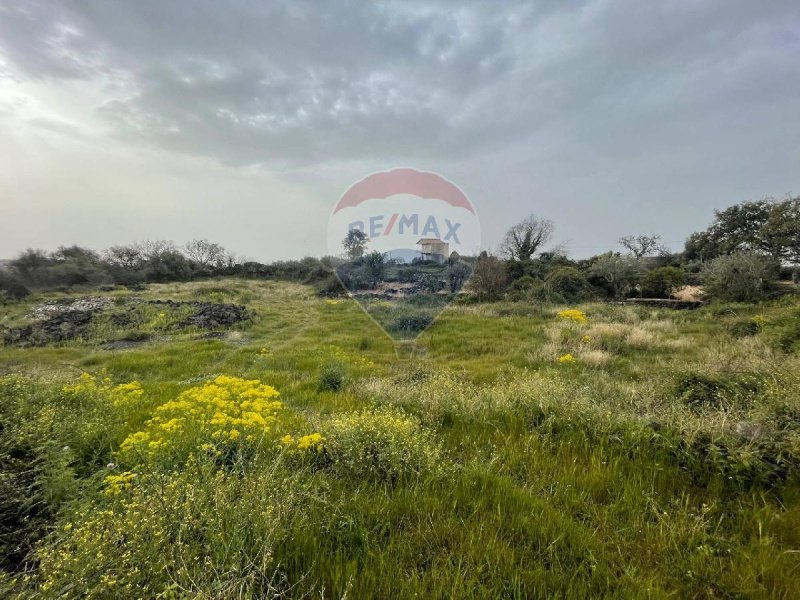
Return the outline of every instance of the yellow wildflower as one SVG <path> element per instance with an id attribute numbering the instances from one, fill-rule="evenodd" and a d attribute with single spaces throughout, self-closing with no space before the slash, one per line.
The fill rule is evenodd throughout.
<path id="1" fill-rule="evenodd" d="M 137 474 L 127 471 L 119 474 L 106 476 L 104 479 L 104 483 L 106 487 L 103 493 L 107 495 L 118 495 L 123 491 L 129 489 L 133 480 Z"/>
<path id="2" fill-rule="evenodd" d="M 303 451 L 311 449 L 319 453 L 324 449 L 324 437 L 319 433 L 314 433 L 300 437 L 297 443 L 298 450 Z"/>
<path id="3" fill-rule="evenodd" d="M 584 323 L 588 321 L 586 314 L 582 311 L 578 309 L 565 309 L 557 313 L 557 318 L 567 320 L 573 321 L 579 323 Z"/>

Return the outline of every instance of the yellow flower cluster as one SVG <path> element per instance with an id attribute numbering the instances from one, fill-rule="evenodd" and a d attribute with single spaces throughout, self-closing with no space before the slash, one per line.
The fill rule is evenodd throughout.
<path id="1" fill-rule="evenodd" d="M 578 361 L 576 359 L 572 354 L 568 353 L 558 357 L 557 362 L 562 363 L 574 363 Z"/>
<path id="2" fill-rule="evenodd" d="M 143 397 L 144 391 L 140 383 L 136 381 L 115 385 L 110 378 L 106 376 L 98 378 L 88 373 L 82 373 L 77 382 L 63 387 L 62 393 L 72 396 L 102 396 L 108 398 L 114 406 L 119 407 L 135 404 Z"/>
<path id="3" fill-rule="evenodd" d="M 226 376 L 219 376 L 204 385 L 187 389 L 174 400 L 167 402 L 156 409 L 156 415 L 146 423 L 144 429 L 128 436 L 121 445 L 122 455 L 151 456 L 183 445 L 192 448 L 203 447 L 219 449 L 215 445 L 238 441 L 243 435 L 247 441 L 252 442 L 271 431 L 283 406 L 282 402 L 275 400 L 280 394 L 276 389 L 257 380 L 248 380 Z"/>
<path id="4" fill-rule="evenodd" d="M 286 435 L 281 439 L 281 443 L 290 451 L 296 451 L 300 452 L 313 451 L 320 453 L 324 450 L 324 446 L 325 438 L 319 433 L 311 433 L 313 434 L 306 435 L 296 438 L 290 435 Z"/>
<path id="5" fill-rule="evenodd" d="M 126 471 L 119 474 L 111 475 L 104 478 L 105 489 L 103 493 L 107 495 L 117 495 L 130 488 L 136 474 L 130 471 Z"/>
<path id="6" fill-rule="evenodd" d="M 557 313 L 557 318 L 572 321 L 579 323 L 586 323 L 588 319 L 585 313 L 578 309 L 565 309 Z"/>

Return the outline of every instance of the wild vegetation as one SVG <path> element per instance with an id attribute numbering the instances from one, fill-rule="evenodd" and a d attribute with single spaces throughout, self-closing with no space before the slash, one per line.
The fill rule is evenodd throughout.
<path id="1" fill-rule="evenodd" d="M 330 279 L 338 261 L 309 259 L 268 265 L 215 259 L 225 251 L 205 241 L 146 255 L 140 246 L 101 255 L 77 249 L 22 253 L 4 272 L 0 331 L 0 596 L 21 598 L 120 597 L 444 598 L 615 597 L 794 598 L 800 569 L 800 296 L 789 278 L 791 235 L 765 249 L 754 232 L 726 226 L 727 210 L 713 227 L 716 250 L 701 257 L 657 254 L 658 236 L 627 237 L 625 251 L 577 262 L 541 248 L 554 232 L 550 222 L 528 218 L 507 235 L 504 256 L 473 257 L 469 284 L 460 292 L 445 283 L 455 263 L 398 265 L 371 257 L 365 239 L 352 239 L 351 266 L 420 288 L 405 322 L 378 297 L 363 299 L 373 320 Z M 705 285 L 707 302 L 687 311 L 615 300 L 643 296 L 666 297 L 686 282 Z M 773 242 L 776 218 L 792 212 L 785 207 L 764 221 Z M 179 281 L 163 273 L 166 264 L 187 266 Z"/>
<path id="2" fill-rule="evenodd" d="M 518 302 L 454 304 L 416 341 L 412 358 L 398 360 L 392 341 L 351 301 L 320 298 L 313 289 L 296 283 L 234 279 L 152 285 L 139 293 L 122 288 L 100 294 L 110 300 L 105 311 L 162 299 L 244 305 L 252 318 L 214 329 L 220 335 L 208 338 L 201 327 L 152 327 L 153 335 L 121 349 L 106 346 L 129 328 L 109 320 L 78 338 L 25 348 L 9 345 L 0 350 L 0 419 L 2 594 L 23 597 L 239 597 L 529 597 L 533 596 L 718 597 L 793 598 L 800 561 L 800 301 L 793 295 L 757 304 L 713 304 L 690 312 L 590 302 L 566 307 Z M 6 309 L 19 321 L 40 304 L 79 297 L 80 293 L 42 292 Z"/>

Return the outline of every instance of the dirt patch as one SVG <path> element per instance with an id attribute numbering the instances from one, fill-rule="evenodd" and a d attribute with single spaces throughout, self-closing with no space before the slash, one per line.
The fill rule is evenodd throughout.
<path id="1" fill-rule="evenodd" d="M 702 286 L 685 285 L 672 293 L 671 298 L 679 301 L 688 302 L 701 302 L 705 300 L 705 293 Z"/>

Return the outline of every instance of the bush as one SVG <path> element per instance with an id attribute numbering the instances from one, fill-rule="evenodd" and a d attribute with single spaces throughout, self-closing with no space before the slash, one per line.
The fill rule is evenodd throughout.
<path id="1" fill-rule="evenodd" d="M 104 493 L 90 504 L 76 507 L 67 515 L 69 527 L 59 528 L 39 550 L 40 567 L 36 577 L 41 584 L 37 596 L 62 597 L 79 582 L 80 596 L 94 598 L 119 598 L 143 596 L 157 598 L 189 596 L 203 598 L 250 597 L 284 597 L 286 590 L 279 577 L 273 555 L 278 544 L 297 526 L 313 501 L 306 491 L 307 485 L 294 476 L 274 469 L 265 477 L 263 472 L 249 473 L 243 470 L 228 474 L 199 459 L 190 472 L 173 473 L 167 478 L 147 473 L 122 473 L 110 475 Z"/>
<path id="2" fill-rule="evenodd" d="M 761 331 L 761 326 L 759 322 L 752 319 L 741 321 L 734 323 L 730 328 L 730 332 L 733 337 L 740 338 L 753 336 L 757 334 Z"/>
<path id="3" fill-rule="evenodd" d="M 524 275 L 518 279 L 515 279 L 511 284 L 508 294 L 508 299 L 514 302 L 536 300 L 545 300 L 544 283 L 542 280 L 526 275 Z"/>
<path id="4" fill-rule="evenodd" d="M 276 389 L 257 380 L 247 380 L 226 376 L 220 376 L 199 386 L 188 388 L 174 399 L 156 407 L 153 416 L 142 429 L 127 436 L 120 444 L 119 462 L 129 467 L 148 466 L 163 466 L 170 469 L 184 463 L 198 451 L 221 463 L 229 462 L 233 457 L 251 453 L 258 446 L 275 437 L 278 423 L 283 411 L 283 404 L 276 398 L 280 395 Z M 96 384 L 88 380 L 83 386 Z"/>
<path id="5" fill-rule="evenodd" d="M 430 293 L 436 293 L 445 287 L 445 282 L 436 275 L 432 273 L 427 273 L 420 278 L 420 286 L 426 291 Z"/>
<path id="6" fill-rule="evenodd" d="M 427 328 L 434 320 L 433 316 L 423 313 L 419 314 L 409 314 L 401 316 L 395 319 L 390 323 L 388 328 L 391 332 L 411 334 L 420 332 Z"/>
<path id="7" fill-rule="evenodd" d="M 542 281 L 529 275 L 524 275 L 518 279 L 514 280 L 511 286 L 512 291 L 517 292 L 525 292 L 529 291 L 534 288 L 537 284 Z"/>
<path id="8" fill-rule="evenodd" d="M 416 281 L 422 271 L 420 269 L 413 267 L 405 267 L 403 268 L 399 268 L 397 272 L 397 276 L 398 282 L 403 283 L 412 283 Z"/>
<path id="9" fill-rule="evenodd" d="M 318 375 L 318 390 L 323 391 L 336 392 L 341 390 L 344 386 L 346 378 L 344 368 L 337 362 L 331 362 L 324 366 L 320 371 Z"/>
<path id="10" fill-rule="evenodd" d="M 470 281 L 470 286 L 479 299 L 487 301 L 499 300 L 505 289 L 507 282 L 507 276 L 503 263 L 496 258 L 487 256 L 478 260 L 475 266 L 472 277 Z"/>
<path id="11" fill-rule="evenodd" d="M 770 284 L 775 278 L 777 274 L 777 266 L 774 261 L 758 255 L 742 253 L 719 256 L 705 266 L 702 273 L 702 277 L 706 293 L 710 298 L 725 301 L 752 302 L 761 300 L 765 298 Z"/>
<path id="12" fill-rule="evenodd" d="M 619 299 L 627 296 L 640 280 L 642 270 L 641 261 L 632 257 L 624 257 L 610 253 L 596 258 L 588 270 L 590 282 L 602 289 L 613 299 Z"/>
<path id="13" fill-rule="evenodd" d="M 457 293 L 461 289 L 472 273 L 472 268 L 467 263 L 459 261 L 451 262 L 447 271 L 447 276 L 450 292 L 453 294 Z"/>
<path id="14" fill-rule="evenodd" d="M 11 300 L 21 300 L 30 294 L 29 289 L 14 275 L 8 271 L 0 269 L 0 299 L 4 296 Z"/>
<path id="15" fill-rule="evenodd" d="M 711 377 L 699 374 L 691 374 L 681 378 L 676 385 L 676 396 L 688 406 L 695 410 L 700 410 L 704 408 L 719 408 L 723 405 L 722 394 L 728 387 L 723 383 Z"/>
<path id="16" fill-rule="evenodd" d="M 575 267 L 561 267 L 551 272 L 545 281 L 547 291 L 558 296 L 567 302 L 578 302 L 588 299 L 591 295 L 591 287 L 584 274 Z"/>
<path id="17" fill-rule="evenodd" d="M 338 474 L 358 482 L 365 478 L 378 482 L 393 484 L 400 480 L 415 478 L 438 469 L 442 459 L 440 450 L 432 433 L 422 427 L 417 420 L 396 409 L 376 411 L 365 411 L 349 414 L 335 419 L 322 428 L 326 439 L 325 447 L 332 467 Z"/>
<path id="18" fill-rule="evenodd" d="M 701 412 L 706 409 L 728 409 L 734 406 L 748 404 L 762 388 L 761 380 L 751 375 L 739 373 L 734 376 L 714 376 L 696 373 L 690 373 L 679 378 L 675 390 L 676 397 L 686 404 L 689 408 L 696 412 Z"/>
<path id="19" fill-rule="evenodd" d="M 347 295 L 347 291 L 337 276 L 330 273 L 326 278 L 320 281 L 316 286 L 318 295 L 325 297 L 335 297 Z"/>
<path id="20" fill-rule="evenodd" d="M 682 270 L 676 267 L 670 266 L 655 268 L 645 276 L 642 283 L 642 291 L 644 297 L 653 298 L 662 298 L 669 297 L 673 290 L 684 284 L 684 275 Z"/>

